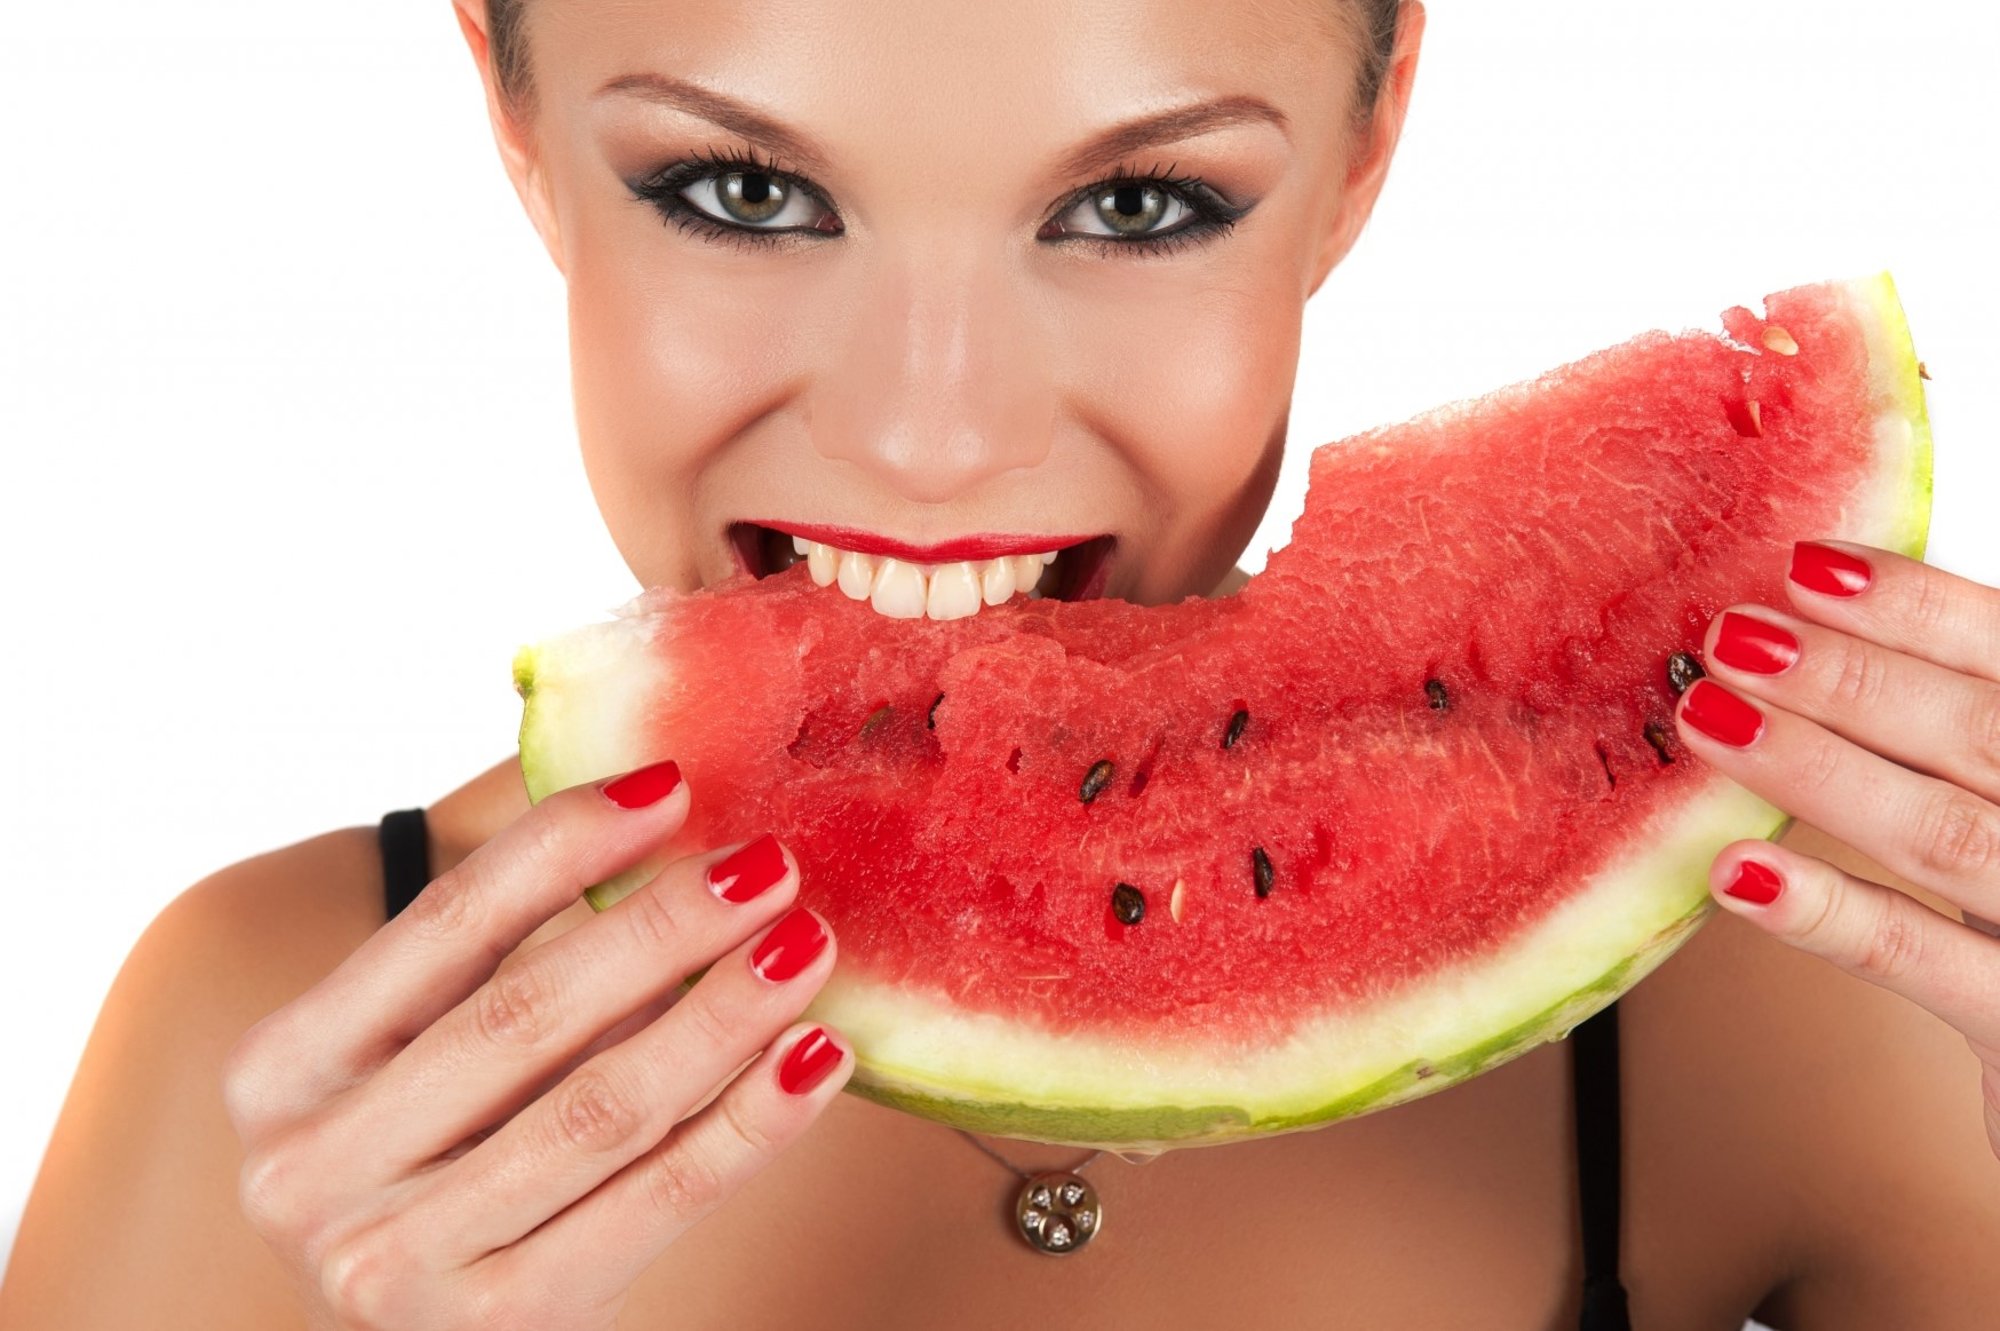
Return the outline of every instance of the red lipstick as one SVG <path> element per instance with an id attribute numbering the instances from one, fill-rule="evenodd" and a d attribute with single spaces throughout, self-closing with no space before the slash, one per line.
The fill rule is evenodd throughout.
<path id="1" fill-rule="evenodd" d="M 755 524 L 790 535 L 864 554 L 893 557 L 914 564 L 936 564 L 978 560 L 1064 549 L 1093 538 L 1089 535 L 1028 535 L 984 534 L 961 537 L 931 545 L 912 544 L 857 529 L 801 523 L 759 521 Z"/>

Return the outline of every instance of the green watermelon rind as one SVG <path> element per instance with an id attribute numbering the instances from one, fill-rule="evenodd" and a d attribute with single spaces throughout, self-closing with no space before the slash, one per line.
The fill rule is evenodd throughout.
<path id="1" fill-rule="evenodd" d="M 858 1096 L 966 1130 L 1023 1139 L 1128 1149 L 1178 1148 L 1297 1131 L 1387 1108 L 1470 1079 L 1552 1039 L 1564 1038 L 1581 1020 L 1615 1000 L 1674 951 L 1715 908 L 1704 891 L 1703 899 L 1650 942 L 1642 954 L 1620 962 L 1589 986 L 1491 1038 L 1445 1058 L 1410 1060 L 1389 1074 L 1304 1111 L 1257 1116 L 1242 1106 L 1222 1104 L 1119 1110 L 1086 1105 L 1057 1108 L 1014 1101 L 946 1098 L 872 1079 L 855 1078 L 848 1085 Z M 1770 834 L 1774 840 L 1791 820 L 1786 819 Z"/>
<path id="2" fill-rule="evenodd" d="M 836 972 L 806 1011 L 846 1035 L 858 1059 L 847 1089 L 864 1098 L 969 1130 L 1022 1139 L 1133 1150 L 1171 1149 L 1299 1130 L 1393 1106 L 1475 1077 L 1566 1033 L 1632 988 L 1682 946 L 1716 909 L 1707 887 L 1708 865 L 1724 845 L 1743 838 L 1778 839 L 1793 820 L 1718 773 L 1692 790 L 1669 826 L 1637 826 L 1624 846 L 1643 845 L 1502 949 L 1483 952 L 1461 974 L 1433 972 L 1416 991 L 1418 1001 L 1530 957 L 1529 981 L 1465 1001 L 1462 1023 L 1436 1018 L 1428 1039 L 1400 1044 L 1429 1051 L 1423 1058 L 1371 1062 L 1335 1037 L 1321 1057 L 1259 1079 L 1220 1050 L 1193 1041 L 1141 1052 L 1128 1041 L 1037 1034 L 1032 1026 L 982 1014 L 961 1014 L 937 999 Z M 646 631 L 643 618 L 592 626 L 520 650 L 514 661 L 515 684 L 524 700 L 520 760 L 530 799 L 664 757 L 641 746 L 660 742 L 643 723 L 645 708 L 676 684 L 660 654 L 626 637 Z M 1871 392 L 1877 402 L 1877 473 L 1858 479 L 1838 532 L 1802 533 L 1870 543 L 1921 559 L 1927 542 L 1932 494 L 1932 439 L 1915 352 L 1892 279 L 1884 273 L 1840 285 L 1868 333 Z M 600 911 L 648 880 L 661 866 L 645 860 L 585 894 Z M 1332 1020 L 1391 1034 L 1402 1031 L 1389 996 L 1379 1006 L 1348 1009 Z M 1228 1097 L 1202 1090 L 1218 1080 L 1229 1083 Z M 1119 1080 L 1136 1059 L 1144 1075 Z M 1547 961 L 1567 957 L 1567 975 Z"/>

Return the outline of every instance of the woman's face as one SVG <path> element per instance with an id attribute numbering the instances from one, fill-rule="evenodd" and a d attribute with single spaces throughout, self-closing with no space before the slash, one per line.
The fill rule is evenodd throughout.
<path id="1" fill-rule="evenodd" d="M 1042 590 L 1156 603 L 1213 588 L 1256 528 L 1278 472 L 1305 300 L 1347 249 L 1372 205 L 1399 129 L 1423 14 L 1413 5 L 1373 128 L 1358 133 L 1350 111 L 1361 57 L 1332 0 L 1123 0 L 940 4 L 935 0 L 528 0 L 524 22 L 534 99 L 518 125 L 489 97 L 509 170 L 567 284 L 575 400 L 585 468 L 614 540 L 642 584 L 694 587 L 792 562 L 794 533 L 823 540 L 814 573 L 889 613 L 955 617 L 1041 571 L 1032 554 L 1063 549 Z M 481 0 L 460 0 L 468 36 L 485 66 Z"/>

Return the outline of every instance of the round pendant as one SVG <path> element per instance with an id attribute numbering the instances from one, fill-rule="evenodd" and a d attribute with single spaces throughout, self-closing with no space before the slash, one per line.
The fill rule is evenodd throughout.
<path id="1" fill-rule="evenodd" d="M 1024 1183 L 1017 1197 L 1016 1223 L 1025 1241 L 1037 1251 L 1054 1255 L 1074 1252 L 1086 1245 L 1102 1227 L 1102 1209 L 1092 1186 L 1080 1176 L 1063 1170 L 1037 1174 Z"/>

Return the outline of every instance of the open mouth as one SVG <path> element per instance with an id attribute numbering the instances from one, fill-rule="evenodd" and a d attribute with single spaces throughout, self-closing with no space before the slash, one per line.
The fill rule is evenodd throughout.
<path id="1" fill-rule="evenodd" d="M 922 549 L 841 529 L 736 522 L 726 532 L 740 569 L 761 578 L 804 562 L 816 584 L 870 604 L 881 614 L 902 618 L 961 619 L 1019 594 L 1065 600 L 1089 600 L 1102 595 L 1116 537 L 976 538 Z"/>

